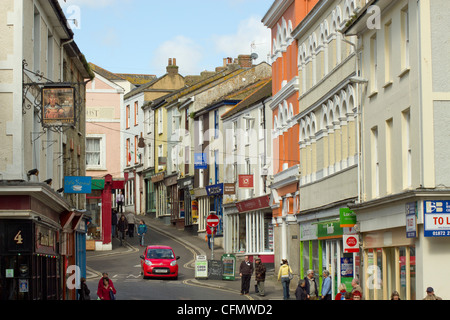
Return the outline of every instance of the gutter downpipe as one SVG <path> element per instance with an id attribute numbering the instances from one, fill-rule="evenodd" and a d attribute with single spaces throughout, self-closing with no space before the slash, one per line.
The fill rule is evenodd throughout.
<path id="1" fill-rule="evenodd" d="M 60 165 L 60 184 L 61 182 L 60 188 L 64 186 L 64 181 L 63 183 L 64 175 L 64 166 L 63 168 L 64 162 L 64 156 L 66 156 L 62 153 L 64 152 L 63 147 L 63 134 L 61 130 L 60 133 L 60 150 L 61 154 L 60 161 L 59 167 Z M 62 83 L 64 79 L 63 60 L 64 46 L 74 41 L 73 37 L 72 39 L 69 40 L 61 43 L 60 48 L 60 80 Z"/>

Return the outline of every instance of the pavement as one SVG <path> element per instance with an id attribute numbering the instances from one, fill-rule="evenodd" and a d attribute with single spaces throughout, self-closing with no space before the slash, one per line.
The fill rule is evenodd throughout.
<path id="1" fill-rule="evenodd" d="M 178 229 L 174 226 L 165 224 L 159 219 L 141 215 L 136 216 L 137 220 L 143 220 L 149 229 L 149 232 L 159 232 L 169 237 L 185 246 L 193 253 L 193 260 L 187 263 L 189 267 L 194 268 L 196 255 L 205 255 L 209 261 L 211 258 L 211 251 L 208 247 L 206 241 L 198 236 L 187 231 Z M 253 274 L 250 284 L 250 292 L 247 297 L 251 300 L 283 300 L 283 296 L 281 283 L 277 281 L 273 266 L 267 266 L 265 285 L 265 295 L 261 296 L 255 292 L 255 282 Z M 239 264 L 244 260 L 244 255 L 236 255 L 236 269 L 235 280 L 225 280 L 199 279 L 195 278 L 184 280 L 187 284 L 207 287 L 234 292 L 239 295 L 241 290 L 241 279 L 239 275 Z M 87 260 L 89 266 L 89 258 L 105 255 L 113 255 L 133 252 L 139 252 L 143 250 L 139 245 L 137 236 L 126 239 L 123 246 L 119 246 L 118 240 L 113 238 L 112 251 L 87 251 Z M 214 260 L 220 260 L 224 252 L 223 248 L 215 244 L 214 249 Z M 98 271 L 90 269 L 88 265 L 87 270 L 87 278 L 98 278 L 101 276 Z M 297 280 L 292 280 L 290 286 L 290 301 L 295 299 L 294 293 L 297 286 Z"/>

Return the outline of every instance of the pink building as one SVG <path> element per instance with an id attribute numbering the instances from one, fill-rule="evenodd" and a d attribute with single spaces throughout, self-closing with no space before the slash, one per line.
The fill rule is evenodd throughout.
<path id="1" fill-rule="evenodd" d="M 111 237 L 114 233 L 111 218 L 111 209 L 116 207 L 115 195 L 124 188 L 125 179 L 122 170 L 124 158 L 120 157 L 121 125 L 121 111 L 124 107 L 124 95 L 141 83 L 152 80 L 155 76 L 147 75 L 114 74 L 94 64 L 90 63 L 91 68 L 94 72 L 95 78 L 87 84 L 86 93 L 86 176 L 92 176 L 92 193 L 87 195 L 87 210 L 91 217 L 91 222 L 88 228 L 88 236 L 87 250 L 111 250 Z"/>

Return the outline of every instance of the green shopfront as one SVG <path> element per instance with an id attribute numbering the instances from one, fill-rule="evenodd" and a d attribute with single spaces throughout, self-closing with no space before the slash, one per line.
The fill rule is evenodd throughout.
<path id="1" fill-rule="evenodd" d="M 339 291 L 339 287 L 341 283 L 345 284 L 347 291 L 351 290 L 351 282 L 354 277 L 358 277 L 360 261 L 359 252 L 348 252 L 351 251 L 359 251 L 359 247 L 354 250 L 349 250 L 344 244 L 343 239 L 346 235 L 355 233 L 353 227 L 344 227 L 339 217 L 333 219 L 314 221 L 305 221 L 300 224 L 300 277 L 304 278 L 309 270 L 314 270 L 315 277 L 318 282 L 319 296 L 323 280 L 323 270 L 329 270 L 332 281 L 332 300 Z M 355 235 L 356 239 L 360 235 Z"/>

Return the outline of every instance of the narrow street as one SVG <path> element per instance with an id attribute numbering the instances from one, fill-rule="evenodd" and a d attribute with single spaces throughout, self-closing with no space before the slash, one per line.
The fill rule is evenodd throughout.
<path id="1" fill-rule="evenodd" d="M 123 248 L 119 248 L 120 244 L 117 238 L 113 238 L 113 250 L 88 254 L 87 265 L 88 269 L 87 282 L 88 286 L 91 291 L 91 299 L 96 299 L 96 290 L 101 272 L 107 272 L 114 284 L 117 291 L 117 300 L 244 300 L 249 301 L 248 297 L 242 296 L 236 291 L 210 288 L 196 284 L 191 280 L 195 278 L 194 267 L 195 256 L 196 252 L 190 247 L 157 231 L 158 230 L 151 227 L 145 243 L 169 245 L 174 249 L 176 255 L 181 257 L 178 261 L 179 267 L 179 275 L 178 280 L 143 279 L 141 274 L 140 257 L 144 249 L 138 245 L 138 237 L 127 238 Z"/>

